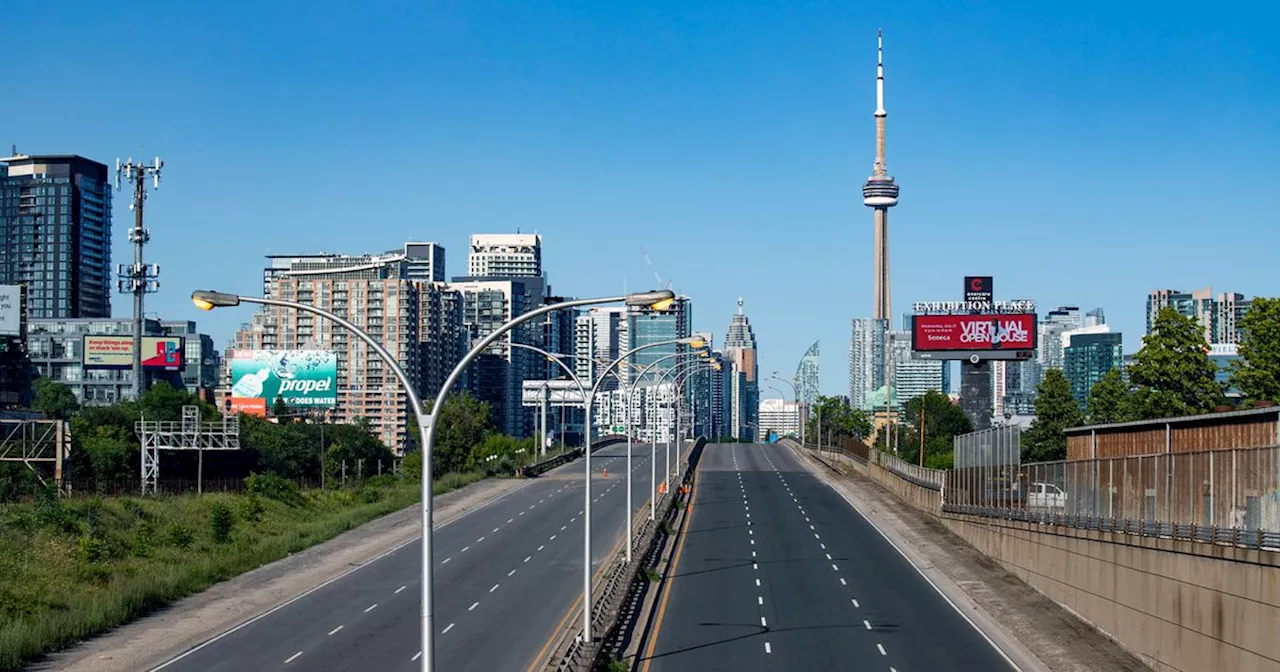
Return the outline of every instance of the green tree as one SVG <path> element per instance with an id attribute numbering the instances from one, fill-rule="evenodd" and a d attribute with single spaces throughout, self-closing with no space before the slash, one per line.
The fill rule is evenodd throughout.
<path id="1" fill-rule="evenodd" d="M 948 453 L 952 450 L 954 436 L 973 431 L 972 423 L 962 410 L 953 404 L 949 396 L 935 390 L 930 390 L 923 395 L 913 398 L 906 403 L 902 413 L 904 424 L 900 435 L 899 450 L 902 458 L 914 462 L 919 462 L 921 413 L 923 409 L 926 462 L 933 455 Z"/>
<path id="2" fill-rule="evenodd" d="M 1066 442 L 1065 429 L 1083 424 L 1083 414 L 1078 403 L 1072 394 L 1069 382 L 1060 369 L 1049 369 L 1038 387 L 1035 408 L 1036 417 L 1031 426 L 1022 436 L 1022 459 L 1033 462 L 1066 459 Z"/>
<path id="3" fill-rule="evenodd" d="M 448 398 L 442 407 L 434 441 L 433 466 L 434 473 L 441 474 L 453 471 L 461 471 L 465 466 L 473 448 L 482 443 L 492 428 L 489 406 L 465 392 Z"/>
<path id="4" fill-rule="evenodd" d="M 869 415 L 864 411 L 852 408 L 850 404 L 842 398 L 819 395 L 810 408 L 810 416 L 806 429 L 806 440 L 816 444 L 820 431 L 825 442 L 829 437 L 833 440 L 840 437 L 850 437 L 861 438 L 871 435 L 873 428 Z"/>
<path id="5" fill-rule="evenodd" d="M 1143 340 L 1143 347 L 1135 356 L 1135 361 L 1130 371 L 1130 381 L 1136 388 L 1133 397 L 1133 419 L 1150 419 L 1197 414 L 1210 411 L 1224 400 L 1223 389 L 1216 379 L 1217 368 L 1209 357 L 1203 330 L 1196 320 L 1180 315 L 1173 308 L 1165 307 L 1158 313 L 1150 333 Z"/>
<path id="6" fill-rule="evenodd" d="M 56 382 L 47 377 L 38 377 L 32 384 L 33 393 L 32 409 L 43 413 L 50 418 L 64 420 L 70 419 L 80 408 L 80 404 L 72 391 L 67 385 Z"/>
<path id="7" fill-rule="evenodd" d="M 1113 367 L 1090 391 L 1087 403 L 1088 422 L 1092 424 L 1104 424 L 1128 421 L 1131 417 L 1132 403 L 1129 390 L 1119 369 Z"/>
<path id="8" fill-rule="evenodd" d="M 284 419 L 288 417 L 290 413 L 290 410 L 283 397 L 279 395 L 275 398 L 272 406 L 271 413 L 272 416 L 278 419 Z"/>
<path id="9" fill-rule="evenodd" d="M 1254 298 L 1242 321 L 1243 338 L 1239 344 L 1239 359 L 1232 362 L 1231 383 L 1250 401 L 1271 401 L 1280 402 L 1280 298 L 1260 298 Z"/>
<path id="10" fill-rule="evenodd" d="M 217 408 L 189 392 L 175 388 L 166 381 L 161 381 L 152 385 L 135 404 L 122 404 L 125 408 L 143 416 L 149 421 L 180 421 L 182 417 L 182 407 L 189 405 L 199 406 L 202 420 L 214 420 L 221 417 Z"/>

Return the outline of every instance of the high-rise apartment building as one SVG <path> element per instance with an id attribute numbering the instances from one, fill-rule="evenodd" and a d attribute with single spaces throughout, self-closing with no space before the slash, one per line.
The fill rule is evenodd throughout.
<path id="1" fill-rule="evenodd" d="M 895 358 L 892 369 L 894 378 L 893 393 L 895 408 L 900 410 L 907 403 L 931 390 L 942 392 L 949 386 L 949 362 L 943 360 L 915 359 L 911 346 L 911 333 L 903 331 L 891 333 L 891 350 Z"/>
<path id="2" fill-rule="evenodd" d="M 871 411 L 871 394 L 885 385 L 886 370 L 884 356 L 886 351 L 885 340 L 888 329 L 887 320 L 871 318 L 855 318 L 852 322 L 852 335 L 850 343 L 849 371 L 850 403 L 854 408 L 867 411 Z"/>
<path id="3" fill-rule="evenodd" d="M 470 239 L 470 252 L 468 258 L 468 275 L 475 277 L 544 277 L 542 265 L 542 242 L 540 234 L 473 234 Z"/>
<path id="4" fill-rule="evenodd" d="M 723 351 L 725 358 L 732 362 L 740 377 L 734 377 L 731 381 L 731 401 L 737 417 L 730 428 L 735 438 L 753 442 L 758 434 L 758 407 L 759 397 L 758 346 L 750 322 L 743 309 L 743 300 L 738 298 L 737 311 L 732 318 L 726 337 Z"/>
<path id="5" fill-rule="evenodd" d="M 1120 368 L 1123 364 L 1122 337 L 1121 333 L 1081 330 L 1071 336 L 1070 343 L 1065 349 L 1064 373 L 1070 383 L 1073 396 L 1084 410 L 1092 388 L 1113 368 Z"/>
<path id="6" fill-rule="evenodd" d="M 692 428 L 695 436 L 704 436 L 713 439 L 713 416 L 715 412 L 716 396 L 713 391 L 714 379 L 712 367 L 700 364 L 697 370 L 689 374 L 684 385 L 686 391 L 687 407 L 690 414 Z M 714 334 L 710 332 L 693 332 L 690 336 L 700 339 L 710 348 L 714 342 Z"/>
<path id="7" fill-rule="evenodd" d="M 685 296 L 678 296 L 667 311 L 655 311 L 647 308 L 633 307 L 628 314 L 627 349 L 633 349 L 690 337 L 692 332 L 691 300 Z M 671 355 L 685 353 L 691 349 L 685 344 L 669 344 L 653 347 L 635 353 L 629 358 L 633 375 L 638 375 L 639 371 L 651 365 L 650 380 L 656 380 L 665 372 L 682 365 L 678 358 L 663 359 Z"/>
<path id="8" fill-rule="evenodd" d="M 605 368 L 626 350 L 628 323 L 626 307 L 596 307 L 577 315 L 575 319 L 575 334 L 574 357 L 575 373 L 584 385 L 595 384 L 602 374 L 606 379 L 599 384 L 601 390 L 619 389 L 619 380 L 629 380 L 628 367 L 624 364 L 617 367 L 609 375 L 604 373 Z"/>
<path id="9" fill-rule="evenodd" d="M 0 285 L 26 285 L 28 318 L 109 318 L 111 287 L 111 195 L 107 166 L 76 155 L 14 156 L 0 159 L 5 165 L 0 168 Z"/>
<path id="10" fill-rule="evenodd" d="M 502 432 L 512 436 L 525 437 L 534 434 L 534 412 L 522 406 L 523 381 L 545 379 L 544 357 L 524 348 L 510 348 L 505 344 L 511 341 L 542 347 L 542 325 L 526 323 L 510 331 L 476 359 L 469 367 L 469 389 L 479 400 L 489 403 L 493 422 Z M 476 343 L 516 317 L 540 306 L 543 298 L 543 279 L 539 277 L 520 278 L 456 278 L 447 287 L 462 294 L 464 328 L 468 343 Z"/>
<path id="11" fill-rule="evenodd" d="M 369 332 L 397 361 L 425 400 L 433 399 L 469 342 L 461 324 L 463 296 L 444 284 L 426 279 L 443 276 L 443 250 L 433 243 L 410 243 L 401 251 L 369 255 L 312 254 L 304 255 L 269 255 L 264 273 L 264 295 L 321 307 L 342 316 Z M 344 329 L 304 313 L 267 306 L 234 335 L 232 349 L 320 349 L 334 352 L 337 360 L 337 404 L 329 417 L 338 423 L 367 418 L 382 441 L 398 453 L 405 448 L 409 408 L 405 392 L 393 372 L 387 370 L 378 354 Z"/>
<path id="12" fill-rule="evenodd" d="M 85 368 L 84 363 L 84 336 L 108 336 L 129 337 L 133 335 L 134 324 L 132 318 L 42 318 L 30 320 L 28 324 L 26 348 L 35 375 L 49 378 L 69 387 L 81 405 L 88 406 L 110 405 L 133 399 L 133 372 L 130 367 L 114 368 Z M 206 355 L 200 351 L 202 342 L 212 344 L 208 336 L 176 334 L 186 336 L 185 357 L 191 357 L 193 352 L 198 352 L 201 359 L 185 362 L 183 371 L 148 371 L 146 376 L 154 382 L 164 381 L 179 389 L 184 388 L 186 378 L 197 379 L 201 375 L 198 365 Z M 143 336 L 163 336 L 167 334 L 159 321 L 148 319 L 143 324 Z M 196 388 L 186 387 L 190 392 L 197 392 Z"/>
<path id="13" fill-rule="evenodd" d="M 819 395 L 820 376 L 819 371 L 820 349 L 819 342 L 815 341 L 808 349 L 802 357 L 794 375 L 793 381 L 797 401 L 806 407 L 810 407 L 817 399 Z"/>
<path id="14" fill-rule="evenodd" d="M 1156 316 L 1162 308 L 1171 307 L 1181 315 L 1193 318 L 1203 327 L 1207 343 L 1238 343 L 1241 339 L 1243 318 L 1252 302 L 1240 293 L 1227 292 L 1214 296 L 1212 287 L 1190 292 L 1169 289 L 1150 291 L 1146 301 L 1146 333 L 1150 335 Z"/>

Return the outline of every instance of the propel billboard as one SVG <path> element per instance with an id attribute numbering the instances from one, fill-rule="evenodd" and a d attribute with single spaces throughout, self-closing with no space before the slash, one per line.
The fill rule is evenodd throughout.
<path id="1" fill-rule="evenodd" d="M 233 407 L 238 399 L 261 399 L 270 405 L 280 396 L 286 405 L 298 407 L 332 407 L 337 403 L 336 356 L 332 352 L 313 350 L 235 350 L 230 353 L 231 394 Z"/>
<path id="2" fill-rule="evenodd" d="M 1027 314 L 929 315 L 915 315 L 912 320 L 913 328 L 912 343 L 913 349 L 920 352 L 949 351 L 981 352 L 986 351 L 1028 351 L 1036 349 L 1037 317 L 1034 313 Z"/>

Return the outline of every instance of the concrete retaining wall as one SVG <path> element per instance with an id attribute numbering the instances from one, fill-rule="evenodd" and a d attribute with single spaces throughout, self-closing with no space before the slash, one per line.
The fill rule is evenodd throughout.
<path id="1" fill-rule="evenodd" d="M 940 512 L 940 493 L 904 480 L 872 463 L 866 474 L 912 506 L 933 515 L 950 530 L 1038 590 L 1086 620 L 1136 654 L 1156 670 L 1196 672 L 1204 670 L 1280 670 L 1280 553 L 1028 523 Z"/>

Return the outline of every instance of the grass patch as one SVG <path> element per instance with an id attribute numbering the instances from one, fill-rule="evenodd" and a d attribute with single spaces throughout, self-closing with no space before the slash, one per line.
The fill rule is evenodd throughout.
<path id="1" fill-rule="evenodd" d="M 34 503 L 0 505 L 0 672 L 15 671 L 46 654 L 128 622 L 190 594 L 326 540 L 376 518 L 418 502 L 419 486 L 410 480 L 370 479 L 359 488 L 305 492 L 270 477 L 260 477 L 242 494 L 218 494 L 76 500 L 60 500 L 46 495 Z M 435 484 L 437 495 L 481 479 L 484 474 L 448 474 Z"/>
<path id="2" fill-rule="evenodd" d="M 433 484 L 433 495 L 438 496 L 476 482 L 483 480 L 488 477 L 484 471 L 471 471 L 469 472 L 459 472 L 449 473 L 436 480 Z"/>

